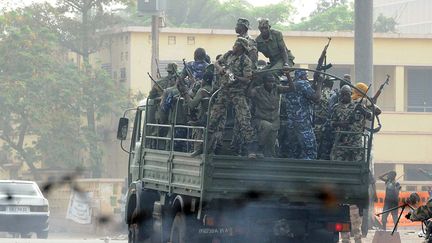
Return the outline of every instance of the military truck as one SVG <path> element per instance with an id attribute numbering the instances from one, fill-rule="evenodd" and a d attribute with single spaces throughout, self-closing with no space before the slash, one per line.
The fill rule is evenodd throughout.
<path id="1" fill-rule="evenodd" d="M 124 117 L 120 118 L 118 134 L 123 150 L 129 153 L 128 168 L 128 179 L 129 187 L 127 197 L 125 221 L 129 229 L 129 242 L 176 243 L 213 242 L 338 242 L 340 232 L 350 231 L 349 204 L 356 204 L 362 212 L 369 204 L 370 150 L 373 133 L 364 132 L 364 143 L 361 149 L 365 151 L 364 161 L 301 160 L 286 158 L 264 158 L 250 159 L 246 157 L 226 154 L 212 154 L 207 151 L 208 134 L 204 126 L 192 126 L 179 117 L 179 112 L 184 112 L 184 100 L 178 97 L 171 113 L 171 124 L 158 124 L 148 122 L 149 112 L 157 104 L 152 100 L 126 111 Z M 134 111 L 134 119 L 129 148 L 125 148 L 124 144 L 129 130 L 127 115 Z M 203 143 L 204 153 L 199 156 L 191 156 L 193 143 Z M 203 139 L 197 139 L 190 136 L 195 130 L 204 133 Z M 218 92 L 216 91 L 209 100 L 209 112 Z M 228 125 L 225 129 L 225 140 L 231 140 Z M 343 80 L 335 76 L 325 74 L 335 80 Z M 183 136 L 178 136 L 179 130 L 183 130 Z M 178 149 L 181 142 L 182 151 Z"/>

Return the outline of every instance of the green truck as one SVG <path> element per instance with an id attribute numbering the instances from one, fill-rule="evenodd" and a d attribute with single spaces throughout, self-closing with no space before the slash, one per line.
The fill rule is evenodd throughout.
<path id="1" fill-rule="evenodd" d="M 340 232 L 350 231 L 349 204 L 356 204 L 362 212 L 369 205 L 370 164 L 369 157 L 373 133 L 364 133 L 364 142 L 365 158 L 363 162 L 320 160 L 301 160 L 285 158 L 260 158 L 251 160 L 246 157 L 230 155 L 210 154 L 206 152 L 207 132 L 205 127 L 186 125 L 177 115 L 183 107 L 183 99 L 178 99 L 173 109 L 171 124 L 157 124 L 149 121 L 150 112 L 158 103 L 150 99 L 135 108 L 127 110 L 124 117 L 120 118 L 118 134 L 123 150 L 129 153 L 128 172 L 129 187 L 125 212 L 125 221 L 129 228 L 129 242 L 134 243 L 142 242 L 161 243 L 228 242 L 338 242 Z M 126 137 L 129 132 L 127 113 L 135 112 L 131 139 L 126 142 Z M 193 143 L 202 143 L 205 149 L 201 156 L 191 156 Z M 204 133 L 203 139 L 193 139 L 191 135 L 194 130 Z M 188 147 L 187 151 L 177 151 L 176 146 L 179 142 Z M 178 136 L 178 130 L 182 130 L 187 136 Z M 229 128 L 226 127 L 226 137 L 230 138 Z M 123 145 L 131 141 L 128 149 Z M 215 94 L 209 100 L 211 105 Z M 331 75 L 336 81 L 340 78 Z"/>

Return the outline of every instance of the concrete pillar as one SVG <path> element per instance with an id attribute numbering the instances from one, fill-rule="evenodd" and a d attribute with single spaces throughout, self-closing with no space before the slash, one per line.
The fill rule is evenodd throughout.
<path id="1" fill-rule="evenodd" d="M 397 174 L 396 178 L 399 178 L 398 181 L 402 181 L 406 180 L 403 178 L 405 178 L 404 173 L 404 164 L 395 164 L 395 171 Z"/>
<path id="2" fill-rule="evenodd" d="M 370 85 L 373 81 L 373 15 L 373 0 L 355 0 L 355 67 L 355 82 L 363 82 Z M 370 87 L 370 93 L 373 94 L 373 86 Z"/>
<path id="3" fill-rule="evenodd" d="M 396 66 L 395 69 L 395 75 L 394 79 L 395 89 L 395 111 L 398 112 L 404 112 L 405 110 L 406 99 L 405 94 L 405 68 L 402 66 Z"/>

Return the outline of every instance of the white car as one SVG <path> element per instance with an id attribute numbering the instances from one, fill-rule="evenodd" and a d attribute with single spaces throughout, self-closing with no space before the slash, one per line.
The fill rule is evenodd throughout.
<path id="1" fill-rule="evenodd" d="M 7 180 L 0 180 L 0 231 L 2 232 L 17 233 L 21 235 L 21 238 L 30 238 L 33 231 L 38 236 L 36 237 L 45 239 L 48 237 L 49 225 L 48 221 L 50 212 L 48 200 L 43 195 L 37 184 L 31 181 Z"/>

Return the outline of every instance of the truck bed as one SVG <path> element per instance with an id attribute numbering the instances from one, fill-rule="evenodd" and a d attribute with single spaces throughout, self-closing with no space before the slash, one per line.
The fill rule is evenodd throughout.
<path id="1" fill-rule="evenodd" d="M 366 163 L 360 162 L 317 160 L 299 160 L 283 158 L 264 158 L 252 160 L 239 156 L 217 155 L 208 155 L 205 160 L 203 156 L 192 157 L 185 153 L 145 149 L 142 170 L 143 180 L 145 188 L 198 197 L 203 197 L 204 201 L 216 199 L 247 199 L 251 197 L 259 197 L 264 200 L 283 200 L 284 202 L 301 203 L 348 204 L 366 205 L 368 200 L 368 188 L 369 170 Z"/>

